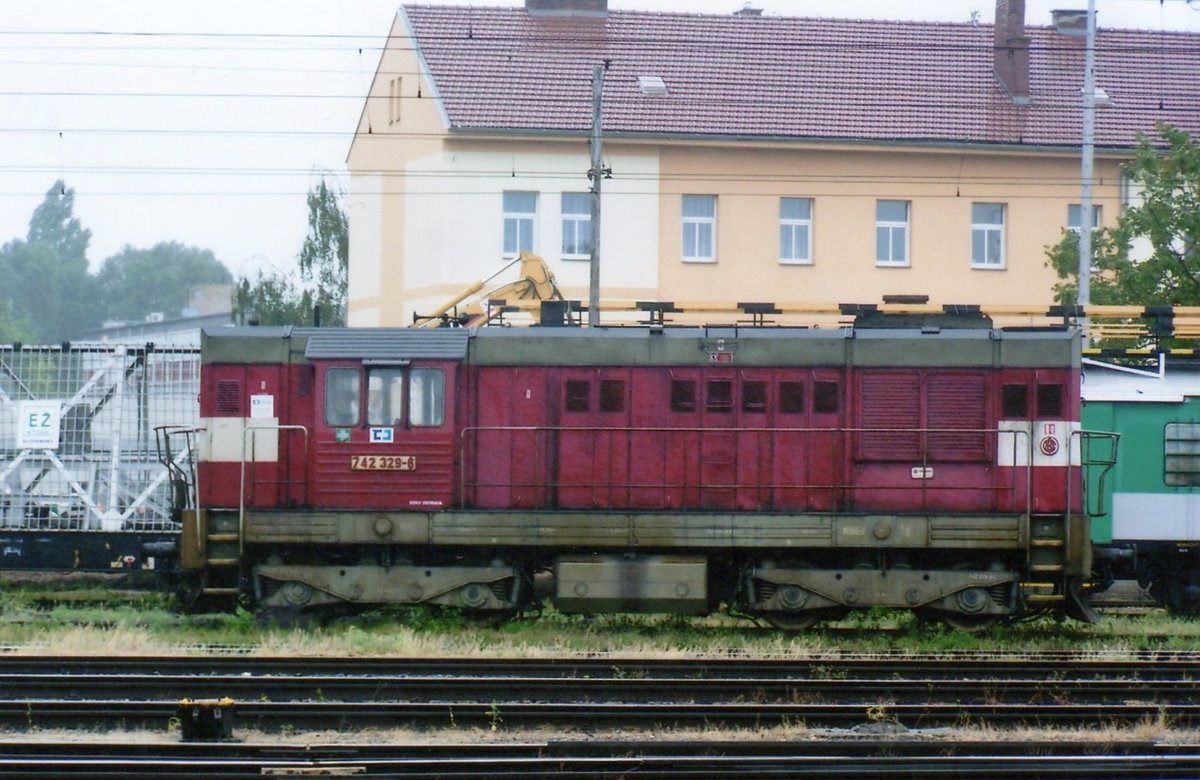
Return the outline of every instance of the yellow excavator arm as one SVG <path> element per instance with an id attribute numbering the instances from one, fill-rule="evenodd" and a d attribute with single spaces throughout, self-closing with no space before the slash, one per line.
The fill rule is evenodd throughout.
<path id="1" fill-rule="evenodd" d="M 563 300 L 554 275 L 542 257 L 531 252 L 522 251 L 517 258 L 503 267 L 486 279 L 475 282 L 433 312 L 427 315 L 413 315 L 417 327 L 435 327 L 453 325 L 472 327 L 484 325 L 500 314 L 499 308 L 489 305 L 492 300 L 516 301 L 521 300 Z M 519 261 L 520 278 L 515 281 L 484 291 L 490 281 Z M 535 311 L 533 315 L 536 321 L 538 315 Z"/>

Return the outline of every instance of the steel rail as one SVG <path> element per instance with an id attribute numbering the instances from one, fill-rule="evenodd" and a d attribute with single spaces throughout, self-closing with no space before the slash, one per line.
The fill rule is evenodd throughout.
<path id="1" fill-rule="evenodd" d="M 750 677 L 784 679 L 918 677 L 929 679 L 1037 678 L 1062 679 L 1186 679 L 1200 677 L 1200 652 L 1182 651 L 1163 652 L 1153 651 L 1105 659 L 1093 653 L 986 654 L 948 653 L 925 656 L 902 654 L 855 655 L 845 654 L 800 659 L 705 657 L 666 659 L 621 657 L 568 657 L 553 659 L 459 658 L 315 658 L 235 656 L 125 656 L 121 657 L 75 656 L 0 655 L 0 674 L 49 674 L 276 675 L 349 676 L 353 675 L 600 678 L 605 677 L 642 678 L 725 678 Z"/>
<path id="2" fill-rule="evenodd" d="M 77 699 L 96 701 L 147 698 L 200 699 L 229 697 L 236 700 L 285 701 L 385 701 L 433 702 L 453 700 L 511 701 L 515 693 L 523 701 L 717 702 L 721 701 L 877 703 L 882 699 L 893 703 L 936 701 L 955 703 L 1117 703 L 1132 700 L 1151 703 L 1188 703 L 1200 701 L 1200 679 L 1090 679 L 870 678 L 822 679 L 764 677 L 631 679 L 621 677 L 393 676 L 371 675 L 346 676 L 218 675 L 186 675 L 0 674 L 0 698 Z"/>
<path id="3" fill-rule="evenodd" d="M 237 702 L 236 723 L 269 731 L 285 728 L 346 729 L 393 727 L 462 727 L 467 725 L 489 729 L 540 726 L 595 728 L 608 727 L 761 727 L 798 724 L 842 728 L 881 723 L 913 728 L 952 727 L 987 724 L 1050 727 L 1094 727 L 1161 722 L 1180 728 L 1200 726 L 1200 704 L 1160 703 L 1042 704 L 876 703 L 691 703 L 531 702 L 465 700 L 445 702 Z M 10 728 L 164 728 L 180 708 L 175 700 L 86 701 L 27 699 L 0 701 L 0 724 Z"/>
<path id="4" fill-rule="evenodd" d="M 822 755 L 780 756 L 771 754 L 724 756 L 686 754 L 641 756 L 637 755 L 592 757 L 540 756 L 481 759 L 467 758 L 411 759 L 275 760 L 204 758 L 167 759 L 149 757 L 119 760 L 76 756 L 7 761 L 0 757 L 0 770 L 7 776 L 117 778 L 144 777 L 379 776 L 414 778 L 581 777 L 613 777 L 634 774 L 639 777 L 726 778 L 739 772 L 756 776 L 864 777 L 949 777 L 978 776 L 994 778 L 1065 777 L 1195 777 L 1200 757 L 1150 754 L 1109 756 L 1090 753 L 1015 756 L 975 755 L 866 756 L 840 755 L 835 751 Z"/>

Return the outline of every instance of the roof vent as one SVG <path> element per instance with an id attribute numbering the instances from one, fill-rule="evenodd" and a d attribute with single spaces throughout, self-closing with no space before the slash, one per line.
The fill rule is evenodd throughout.
<path id="1" fill-rule="evenodd" d="M 525 0 L 525 8 L 527 13 L 532 16 L 559 16 L 582 17 L 608 17 L 607 0 Z"/>
<path id="2" fill-rule="evenodd" d="M 744 4 L 742 8 L 732 13 L 734 16 L 743 17 L 759 17 L 763 15 L 763 10 L 758 8 L 754 8 L 749 0 L 747 0 Z"/>
<path id="3" fill-rule="evenodd" d="M 1051 11 L 1053 23 L 1056 31 L 1063 35 L 1073 37 L 1085 37 L 1087 29 L 1087 10 L 1072 10 L 1056 9 Z"/>
<path id="4" fill-rule="evenodd" d="M 638 85 L 641 92 L 647 95 L 667 95 L 668 93 L 665 83 L 661 77 L 657 76 L 638 76 Z"/>

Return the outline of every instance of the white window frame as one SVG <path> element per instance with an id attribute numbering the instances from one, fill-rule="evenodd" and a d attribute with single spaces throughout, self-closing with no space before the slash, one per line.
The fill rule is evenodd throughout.
<path id="1" fill-rule="evenodd" d="M 504 191 L 502 195 L 503 209 L 502 255 L 506 257 L 516 257 L 523 249 L 536 253 L 537 218 L 537 193 L 530 191 Z M 510 201 L 510 196 L 527 196 L 532 196 L 533 207 L 532 211 L 519 211 L 514 208 L 518 205 Z M 510 225 L 515 229 L 514 242 L 509 241 Z M 527 244 L 522 241 L 523 236 L 528 239 Z"/>
<path id="2" fill-rule="evenodd" d="M 590 193 L 563 192 L 560 199 L 561 217 L 561 247 L 563 259 L 590 259 L 592 250 L 591 213 Z M 583 199 L 584 211 L 568 211 L 568 200 L 575 200 L 576 198 Z M 586 239 L 580 239 L 581 230 L 586 230 Z M 569 249 L 578 250 L 582 248 L 585 251 L 569 251 Z"/>
<path id="3" fill-rule="evenodd" d="M 1067 223 L 1067 230 L 1078 235 L 1081 233 L 1082 213 L 1082 205 L 1077 203 L 1068 204 Z M 1093 213 L 1093 230 L 1099 229 L 1101 222 L 1101 206 L 1094 203 L 1092 207 Z M 1074 213 L 1075 219 L 1072 221 L 1072 213 Z"/>
<path id="4" fill-rule="evenodd" d="M 780 217 L 779 224 L 779 263 L 786 265 L 812 265 L 814 261 L 812 252 L 813 236 L 813 211 L 814 203 L 812 198 L 792 197 L 781 197 L 779 208 Z M 807 217 L 785 217 L 785 205 L 789 202 L 801 202 L 807 204 Z M 798 234 L 803 231 L 802 240 L 798 239 Z"/>
<path id="5" fill-rule="evenodd" d="M 907 267 L 911 266 L 910 253 L 910 227 L 912 208 L 910 200 L 878 199 L 876 203 L 876 238 L 875 261 L 877 267 Z M 886 203 L 899 203 L 904 205 L 905 211 L 904 221 L 884 219 L 880 218 L 879 211 L 881 206 Z M 886 258 L 880 258 L 881 240 L 880 231 L 887 231 L 888 240 Z M 898 243 L 896 239 L 898 234 L 901 238 L 898 244 L 902 247 L 903 255 L 898 260 L 895 255 L 895 250 Z"/>
<path id="6" fill-rule="evenodd" d="M 400 122 L 401 116 L 402 77 L 397 77 L 389 80 L 389 124 L 394 124 Z"/>
<path id="7" fill-rule="evenodd" d="M 681 202 L 681 220 L 682 224 L 681 251 L 683 262 L 696 263 L 716 263 L 716 223 L 717 195 L 683 195 Z M 688 215 L 688 204 L 700 205 L 706 202 L 710 205 L 709 214 Z M 707 253 L 702 252 L 704 242 L 707 241 Z"/>
<path id="8" fill-rule="evenodd" d="M 1006 266 L 1005 255 L 1005 227 L 1007 212 L 1007 205 L 1003 203 L 985 202 L 972 202 L 971 243 L 971 268 L 983 270 L 1003 270 Z M 976 217 L 976 207 L 999 207 L 999 222 L 988 222 L 978 221 Z M 991 244 L 990 240 L 993 236 L 997 238 L 997 256 L 992 258 L 988 249 Z M 976 253 L 976 240 L 979 236 L 983 238 L 983 256 Z"/>

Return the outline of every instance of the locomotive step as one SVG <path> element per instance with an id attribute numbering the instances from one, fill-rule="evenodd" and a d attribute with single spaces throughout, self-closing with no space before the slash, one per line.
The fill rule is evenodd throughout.
<path id="1" fill-rule="evenodd" d="M 235 533 L 211 533 L 206 536 L 206 540 L 210 543 L 233 542 L 238 542 L 240 538 L 239 534 Z"/>
<path id="2" fill-rule="evenodd" d="M 235 567 L 239 565 L 239 560 L 235 558 L 211 558 L 206 561 L 206 567 Z"/>
<path id="3" fill-rule="evenodd" d="M 1035 572 L 1051 572 L 1056 573 L 1064 571 L 1064 566 L 1060 564 L 1033 564 L 1029 566 L 1030 571 Z"/>
<path id="4" fill-rule="evenodd" d="M 1064 543 L 1062 539 L 1058 538 L 1053 539 L 1033 539 L 1031 543 L 1033 547 L 1062 547 Z"/>
<path id="5" fill-rule="evenodd" d="M 202 589 L 201 593 L 205 596 L 236 596 L 240 594 L 239 588 L 233 587 L 216 587 L 206 588 L 208 587 Z"/>

